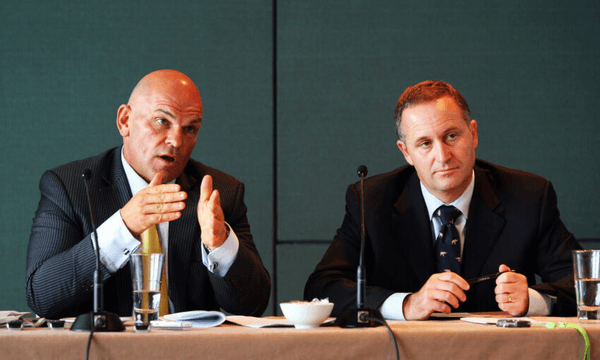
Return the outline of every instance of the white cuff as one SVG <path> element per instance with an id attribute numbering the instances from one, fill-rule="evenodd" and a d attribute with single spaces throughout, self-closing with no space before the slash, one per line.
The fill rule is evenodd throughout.
<path id="1" fill-rule="evenodd" d="M 121 268 L 128 262 L 130 254 L 135 252 L 141 244 L 130 232 L 124 223 L 120 215 L 120 211 L 118 211 L 97 228 L 100 259 L 101 263 L 107 268 L 110 273 L 114 273 Z M 95 249 L 94 233 L 91 234 L 93 248 Z"/>
<path id="2" fill-rule="evenodd" d="M 380 312 L 385 319 L 392 320 L 406 320 L 403 313 L 403 303 L 406 297 L 412 293 L 394 293 L 386 299 L 380 308 Z"/>
<path id="3" fill-rule="evenodd" d="M 221 277 L 224 277 L 236 258 L 239 248 L 239 241 L 233 230 L 229 224 L 225 223 L 230 230 L 230 234 L 224 243 L 217 248 L 209 252 L 205 246 L 202 246 L 202 257 L 203 263 L 212 273 Z"/>
<path id="4" fill-rule="evenodd" d="M 529 296 L 529 308 L 526 316 L 546 316 L 551 315 L 553 301 L 557 300 L 555 297 L 545 294 L 543 294 L 533 289 L 529 288 L 528 290 Z"/>

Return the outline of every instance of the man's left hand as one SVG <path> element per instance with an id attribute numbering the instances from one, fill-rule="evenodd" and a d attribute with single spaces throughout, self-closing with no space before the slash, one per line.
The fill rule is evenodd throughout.
<path id="1" fill-rule="evenodd" d="M 496 294 L 495 298 L 501 310 L 507 312 L 512 316 L 523 316 L 527 313 L 529 306 L 529 296 L 527 279 L 524 275 L 514 272 L 507 266 L 503 264 L 499 268 L 499 272 L 506 272 L 498 277 L 496 281 L 495 294 Z"/>
<path id="2" fill-rule="evenodd" d="M 224 220 L 224 214 L 220 202 L 220 195 L 218 190 L 213 190 L 213 183 L 211 175 L 205 175 L 201 184 L 201 192 L 197 210 L 198 214 L 198 219 L 201 230 L 201 239 L 204 245 L 211 251 L 222 245 L 226 239 L 227 227 Z"/>

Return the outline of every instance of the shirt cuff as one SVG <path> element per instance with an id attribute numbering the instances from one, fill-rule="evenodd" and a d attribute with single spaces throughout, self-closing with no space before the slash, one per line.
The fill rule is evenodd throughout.
<path id="1" fill-rule="evenodd" d="M 533 289 L 529 288 L 528 290 L 529 296 L 529 308 L 526 316 L 546 316 L 551 315 L 553 302 L 556 301 L 556 297 L 541 293 Z"/>
<path id="2" fill-rule="evenodd" d="M 209 271 L 218 276 L 224 277 L 236 259 L 239 248 L 239 240 L 229 224 L 225 223 L 230 230 L 229 236 L 223 244 L 217 248 L 209 252 L 205 246 L 202 246 L 202 256 L 203 264 L 207 267 Z"/>
<path id="3" fill-rule="evenodd" d="M 133 236 L 125 225 L 120 215 L 120 211 L 118 211 L 97 228 L 100 261 L 107 269 L 111 274 L 116 272 L 128 262 L 130 254 L 135 252 L 140 247 L 141 243 Z M 96 249 L 93 232 L 91 235 L 93 248 Z"/>
<path id="4" fill-rule="evenodd" d="M 380 308 L 380 312 L 385 319 L 392 320 L 406 320 L 403 313 L 403 303 L 406 297 L 412 293 L 394 293 L 386 299 Z"/>

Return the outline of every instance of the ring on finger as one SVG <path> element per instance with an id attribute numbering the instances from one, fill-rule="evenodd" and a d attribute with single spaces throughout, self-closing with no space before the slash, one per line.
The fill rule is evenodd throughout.
<path id="1" fill-rule="evenodd" d="M 509 292 L 508 297 L 508 303 L 512 303 L 513 302 L 511 294 Z"/>

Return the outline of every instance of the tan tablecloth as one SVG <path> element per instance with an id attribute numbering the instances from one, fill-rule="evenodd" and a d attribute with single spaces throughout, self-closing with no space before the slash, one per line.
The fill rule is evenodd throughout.
<path id="1" fill-rule="evenodd" d="M 325 327 L 309 330 L 297 330 L 293 328 L 267 328 L 259 329 L 230 325 L 223 325 L 215 328 L 182 330 L 154 330 L 145 334 L 135 333 L 130 326 L 125 332 L 113 333 L 94 333 L 89 359 L 155 359 L 160 358 L 199 359 L 394 359 L 393 341 L 385 327 L 354 329 L 343 329 L 335 327 Z M 585 347 L 583 338 L 576 329 L 548 329 L 540 325 L 529 328 L 501 328 L 494 326 L 473 324 L 458 320 L 429 320 L 418 322 L 410 321 L 398 323 L 394 322 L 391 326 L 398 343 L 401 359 L 528 359 L 582 359 Z M 89 332 L 59 331 L 43 328 L 27 328 L 20 331 L 0 330 L 0 359 L 84 359 Z M 600 359 L 600 322 L 582 324 L 591 338 L 592 359 Z M 557 322 L 577 322 L 576 318 L 533 318 Z"/>

